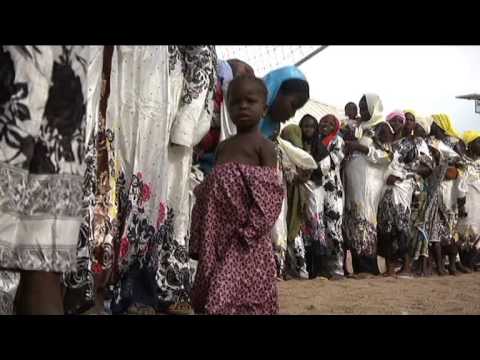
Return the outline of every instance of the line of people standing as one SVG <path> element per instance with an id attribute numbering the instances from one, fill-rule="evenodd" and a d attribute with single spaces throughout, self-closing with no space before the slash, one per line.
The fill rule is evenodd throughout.
<path id="1" fill-rule="evenodd" d="M 345 260 L 351 252 L 355 273 L 378 273 L 377 254 L 387 258 L 387 274 L 393 274 L 397 258 L 402 257 L 403 275 L 410 273 L 411 260 L 421 259 L 423 274 L 428 273 L 430 255 L 435 259 L 437 271 L 442 275 L 444 254 L 448 256 L 450 274 L 475 266 L 479 227 L 474 205 L 478 202 L 480 139 L 478 132 L 466 132 L 462 142 L 447 116 L 421 117 L 410 111 L 393 113 L 385 120 L 379 96 L 367 93 L 359 101 L 360 118 L 356 118 L 355 104 L 348 104 L 349 120 L 343 123 L 331 114 L 319 120 L 307 115 L 299 124 L 281 128 L 310 98 L 308 81 L 298 68 L 291 66 L 276 69 L 259 80 L 249 65 L 237 59 L 218 61 L 214 46 L 2 46 L 0 50 L 0 291 L 0 313 L 35 314 L 113 313 L 122 314 L 189 313 L 192 305 L 196 313 L 219 314 L 274 314 L 279 311 L 275 278 L 324 276 L 336 280 L 349 275 Z"/>
<path id="2" fill-rule="evenodd" d="M 298 185 L 304 201 L 296 205 L 298 214 L 302 214 L 303 227 L 296 226 L 293 236 L 289 242 L 294 258 L 284 277 L 311 278 L 322 276 L 334 280 L 349 277 L 362 278 L 382 273 L 386 276 L 412 277 L 414 273 L 423 276 L 431 275 L 433 266 L 439 275 L 446 275 L 445 260 L 448 260 L 448 272 L 453 275 L 478 269 L 479 240 L 478 217 L 474 209 L 477 197 L 480 132 L 468 131 L 463 136 L 454 129 L 451 119 L 447 115 L 419 116 L 413 110 L 395 111 L 384 117 L 381 99 L 376 94 L 364 94 L 359 102 L 360 118 L 355 103 L 346 104 L 345 111 L 348 117 L 342 124 L 332 115 L 327 115 L 318 121 L 310 115 L 303 116 L 298 127 L 303 139 L 299 144 L 314 157 L 318 164 L 309 181 Z M 384 257 L 386 268 L 381 265 L 378 256 Z M 351 266 L 345 255 L 351 253 Z M 290 132 L 297 125 L 289 125 Z"/>
<path id="3" fill-rule="evenodd" d="M 222 100 L 233 77 L 253 75 L 251 67 L 241 61 L 217 62 L 215 46 L 2 46 L 1 55 L 2 156 L 1 160 L 0 295 L 1 312 L 5 314 L 52 314 L 107 313 L 120 314 L 189 313 L 192 289 L 192 268 L 189 256 L 190 218 L 192 205 L 190 187 L 192 161 L 199 157 L 195 147 L 205 136 L 216 121 L 230 121 L 226 104 Z M 302 73 L 293 67 L 285 67 L 265 77 L 267 110 L 262 116 L 262 134 L 267 139 L 276 137 L 281 123 L 290 118 L 309 98 L 308 83 Z M 279 235 L 275 245 L 279 260 L 283 257 L 287 242 Z M 278 235 L 284 233 L 286 226 L 280 221 L 275 225 Z M 277 300 L 275 293 L 272 299 L 274 309 Z"/>

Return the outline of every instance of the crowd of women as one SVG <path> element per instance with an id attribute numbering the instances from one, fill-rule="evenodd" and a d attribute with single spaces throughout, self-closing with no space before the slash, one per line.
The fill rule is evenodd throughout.
<path id="1" fill-rule="evenodd" d="M 355 103 L 348 103 L 345 108 L 347 118 L 342 122 L 332 115 L 326 115 L 319 121 L 308 115 L 303 117 L 299 125 L 288 125 L 280 135 L 289 140 L 288 131 L 298 133 L 297 143 L 312 155 L 319 166 L 311 173 L 310 180 L 293 182 L 289 194 L 295 216 L 287 216 L 292 232 L 287 243 L 292 259 L 284 271 L 279 267 L 279 274 L 288 277 L 315 278 L 319 275 L 335 281 L 346 277 L 361 278 L 378 275 L 401 277 L 428 276 L 435 272 L 441 276 L 447 274 L 446 264 L 451 275 L 476 271 L 479 263 L 479 217 L 475 210 L 479 195 L 480 131 L 468 131 L 461 135 L 455 129 L 449 116 L 442 114 L 427 116 L 416 114 L 414 110 L 393 111 L 384 118 L 382 102 L 377 94 L 364 94 L 359 102 L 360 117 Z M 382 266 L 380 258 L 384 258 L 386 266 Z"/>
<path id="2" fill-rule="evenodd" d="M 365 93 L 357 104 L 347 103 L 344 120 L 330 113 L 319 119 L 306 114 L 299 123 L 282 127 L 310 98 L 308 81 L 300 70 L 292 65 L 273 70 L 262 79 L 256 78 L 253 69 L 242 60 L 218 60 L 214 46 L 1 46 L 0 55 L 0 314 L 184 314 L 193 312 L 201 314 L 274 314 L 278 312 L 277 280 L 310 279 L 322 276 L 332 280 L 380 275 L 406 277 L 439 273 L 453 275 L 478 269 L 480 214 L 475 211 L 480 201 L 480 131 L 457 132 L 447 114 L 421 115 L 412 110 L 394 111 L 385 117 L 379 95 Z M 386 272 L 378 262 L 378 256 L 385 258 Z"/>

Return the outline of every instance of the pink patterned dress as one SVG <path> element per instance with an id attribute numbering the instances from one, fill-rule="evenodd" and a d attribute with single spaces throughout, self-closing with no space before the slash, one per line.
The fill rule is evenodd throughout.
<path id="1" fill-rule="evenodd" d="M 190 253 L 198 256 L 199 263 L 193 288 L 192 301 L 195 312 L 202 314 L 258 314 L 269 315 L 278 313 L 278 303 L 276 283 L 276 268 L 271 236 L 271 231 L 280 213 L 284 194 L 276 169 L 272 168 L 230 163 L 226 163 L 216 167 L 203 183 L 196 188 L 195 195 L 197 199 L 193 212 L 191 232 Z"/>

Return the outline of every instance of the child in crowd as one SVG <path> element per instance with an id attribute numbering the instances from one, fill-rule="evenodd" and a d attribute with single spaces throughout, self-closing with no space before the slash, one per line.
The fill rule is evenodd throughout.
<path id="1" fill-rule="evenodd" d="M 193 211 L 190 246 L 190 256 L 199 261 L 192 294 L 192 301 L 195 312 L 202 314 L 277 314 L 278 304 L 276 284 L 276 267 L 271 237 L 271 231 L 280 213 L 284 194 L 279 180 L 277 164 L 277 152 L 274 144 L 262 136 L 259 129 L 260 120 L 264 117 L 267 111 L 267 90 L 262 80 L 254 77 L 237 77 L 231 81 L 227 94 L 229 114 L 237 129 L 237 134 L 219 144 L 216 155 L 216 166 L 210 175 L 196 188 L 195 193 L 197 199 Z"/>
<path id="2" fill-rule="evenodd" d="M 344 259 L 342 228 L 343 207 L 344 201 L 343 186 L 340 174 L 340 166 L 344 157 L 343 148 L 343 140 L 338 134 L 340 130 L 340 122 L 334 115 L 328 114 L 320 120 L 318 133 L 313 146 L 313 155 L 318 164 L 318 169 L 313 172 L 312 179 L 307 185 L 308 199 L 306 230 L 305 239 L 309 249 L 307 260 L 308 268 L 311 279 L 320 274 L 332 280 L 342 279 L 344 275 L 343 263 Z"/>

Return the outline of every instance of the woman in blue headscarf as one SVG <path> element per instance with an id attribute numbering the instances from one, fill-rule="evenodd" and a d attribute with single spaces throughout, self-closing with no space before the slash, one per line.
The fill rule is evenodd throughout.
<path id="1" fill-rule="evenodd" d="M 273 139 L 278 135 L 280 128 L 280 123 L 284 123 L 295 115 L 296 111 L 305 105 L 309 98 L 309 85 L 303 73 L 296 66 L 286 66 L 270 72 L 263 78 L 268 90 L 267 104 L 269 108 L 267 115 L 262 121 L 260 127 L 262 133 L 266 138 Z"/>
<path id="2" fill-rule="evenodd" d="M 297 68 L 293 66 L 289 66 L 280 68 L 269 73 L 263 79 L 268 90 L 268 95 L 267 99 L 268 111 L 266 117 L 261 120 L 260 129 L 264 137 L 277 142 L 277 137 L 280 131 L 280 124 L 285 122 L 294 116 L 297 110 L 304 106 L 309 98 L 309 86 L 303 73 Z M 280 278 L 284 276 L 287 245 L 288 230 L 286 217 L 287 215 L 287 200 L 285 197 L 281 213 L 273 229 L 272 234 L 275 250 L 275 255 L 277 263 L 277 270 Z M 280 166 L 285 193 L 287 193 L 287 182 L 290 183 L 302 173 L 295 164 L 287 161 L 288 157 L 284 152 L 288 150 L 279 144 L 280 158 L 279 166 Z"/>

